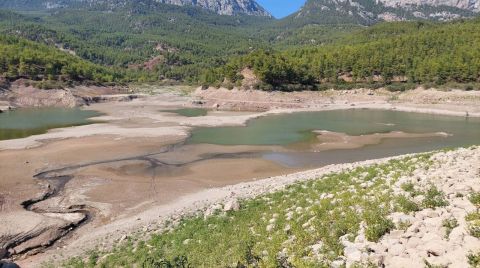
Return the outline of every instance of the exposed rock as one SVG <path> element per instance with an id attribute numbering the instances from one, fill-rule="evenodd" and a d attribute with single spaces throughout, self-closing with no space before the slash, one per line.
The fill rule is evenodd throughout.
<path id="1" fill-rule="evenodd" d="M 351 264 L 356 262 L 360 262 L 362 259 L 362 253 L 360 250 L 353 246 L 349 246 L 344 249 L 344 255 L 347 259 L 347 263 Z"/>
<path id="2" fill-rule="evenodd" d="M 269 224 L 268 226 L 267 224 L 266 230 L 267 232 L 271 232 L 275 227 L 275 224 Z"/>
<path id="3" fill-rule="evenodd" d="M 478 12 L 480 9 L 480 1 L 476 0 L 441 0 L 443 1 L 435 0 L 379 0 L 384 4 L 389 7 L 404 7 L 409 8 L 422 5 L 433 6 L 433 7 L 440 6 L 444 6 L 455 7 L 461 9 L 469 10 Z"/>
<path id="4" fill-rule="evenodd" d="M 241 74 L 243 77 L 242 84 L 242 88 L 247 89 L 254 89 L 256 85 L 257 85 L 262 82 L 261 81 L 255 74 L 252 69 L 248 68 L 244 68 L 241 72 Z"/>
<path id="5" fill-rule="evenodd" d="M 445 254 L 446 250 L 446 243 L 445 243 L 441 240 L 433 240 L 429 242 L 428 241 L 425 245 L 421 245 L 420 247 L 425 249 L 426 250 L 428 255 L 439 256 Z"/>
<path id="6" fill-rule="evenodd" d="M 223 210 L 224 208 L 224 211 L 236 211 L 240 209 L 240 205 L 239 201 L 235 198 L 233 198 L 229 200 L 225 203 Z"/>
<path id="7" fill-rule="evenodd" d="M 345 262 L 346 261 L 340 260 L 336 260 L 332 262 L 330 266 L 332 268 L 340 268 L 344 266 Z"/>
<path id="8" fill-rule="evenodd" d="M 35 9 L 40 10 L 58 8 L 93 8 L 102 9 L 108 11 L 129 7 L 134 11 L 136 7 L 148 6 L 153 9 L 160 4 L 169 4 L 181 6 L 196 6 L 224 15 L 235 15 L 242 14 L 271 17 L 271 15 L 261 6 L 253 0 L 163 0 L 149 1 L 127 0 L 104 0 L 100 1 L 96 0 L 29 0 L 25 1 L 8 3 L 0 2 L 0 8 L 25 9 L 30 10 Z"/>
<path id="9" fill-rule="evenodd" d="M 416 260 L 406 257 L 400 257 L 397 256 L 393 257 L 389 260 L 385 262 L 386 266 L 386 267 L 397 268 L 403 268 L 424 267 L 424 263 L 422 261 Z"/>
<path id="10" fill-rule="evenodd" d="M 220 204 L 215 204 L 210 207 L 204 212 L 204 216 L 207 217 L 212 215 L 216 212 L 221 210 L 222 209 L 222 205 Z"/>
<path id="11" fill-rule="evenodd" d="M 37 249 L 48 246 L 61 237 L 69 230 L 69 227 L 76 225 L 84 219 L 85 215 L 78 213 L 72 213 L 75 215 L 64 214 L 52 216 L 54 215 L 52 214 L 43 215 L 27 211 L 22 212 L 4 213 L 0 219 L 0 233 L 2 234 L 0 238 L 0 248 L 7 249 L 12 249 L 12 252 L 16 254 L 20 254 L 28 251 L 33 252 Z M 22 219 L 23 225 L 11 224 L 18 221 L 18 219 Z"/>
<path id="12" fill-rule="evenodd" d="M 463 17 L 474 17 L 476 12 L 480 11 L 479 0 L 461 0 L 459 1 L 449 0 L 389 0 L 369 1 L 365 2 L 356 0 L 352 1 L 322 0 L 308 0 L 301 10 L 291 16 L 300 22 L 305 22 L 323 24 L 335 21 L 349 22 L 353 22 L 364 25 L 370 25 L 380 21 L 403 21 L 418 18 L 434 20 L 448 20 L 457 19 Z M 397 81 L 406 81 L 404 76 L 393 77 Z M 350 77 L 341 75 L 339 79 L 350 81 Z M 373 77 L 374 82 L 383 79 L 380 77 Z M 428 5 L 428 9 L 424 8 Z"/>
<path id="13" fill-rule="evenodd" d="M 323 244 L 321 241 L 319 242 L 318 243 L 311 246 L 310 246 L 313 253 L 316 255 L 320 254 L 320 252 L 323 246 Z"/>
<path id="14" fill-rule="evenodd" d="M 388 250 L 389 254 L 393 255 L 394 256 L 400 256 L 405 250 L 405 246 L 401 244 L 397 244 L 390 246 Z"/>
<path id="15" fill-rule="evenodd" d="M 405 213 L 395 212 L 397 213 L 393 213 L 389 218 L 393 221 L 392 222 L 397 225 L 401 223 L 409 223 L 411 224 L 415 222 L 415 217 L 409 215 L 403 214 Z"/>

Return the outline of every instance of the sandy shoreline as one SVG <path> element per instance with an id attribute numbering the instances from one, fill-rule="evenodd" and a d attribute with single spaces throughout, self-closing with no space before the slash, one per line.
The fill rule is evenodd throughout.
<path id="1" fill-rule="evenodd" d="M 36 267 L 39 261 L 60 261 L 68 257 L 87 254 L 89 249 L 93 248 L 108 249 L 116 241 L 120 241 L 126 237 L 145 238 L 146 233 L 156 233 L 164 230 L 166 222 L 176 222 L 185 217 L 200 215 L 212 207 L 216 207 L 236 200 L 250 199 L 262 195 L 279 191 L 292 184 L 316 179 L 328 174 L 347 171 L 355 168 L 387 163 L 388 161 L 418 155 L 416 154 L 405 155 L 362 161 L 353 163 L 329 165 L 321 168 L 284 175 L 246 182 L 224 187 L 204 190 L 176 199 L 169 204 L 153 207 L 133 217 L 122 219 L 108 224 L 94 230 L 90 233 L 76 239 L 69 244 L 45 255 L 37 256 L 19 262 L 19 264 L 28 267 Z M 478 146 L 467 149 L 459 149 L 467 151 L 475 151 L 477 156 L 480 155 Z M 472 165 L 478 165 L 478 163 L 464 163 Z"/>
<path id="2" fill-rule="evenodd" d="M 368 101 L 369 93 L 365 92 L 364 96 L 355 95 L 347 100 L 337 100 L 331 103 L 331 95 L 314 103 L 305 103 L 289 108 L 290 102 L 271 102 L 269 111 L 240 113 L 211 110 L 206 117 L 191 118 L 158 112 L 159 108 L 191 107 L 192 98 L 168 93 L 168 98 L 164 95 L 141 98 L 128 102 L 95 104 L 88 108 L 107 114 L 99 118 L 109 122 L 54 130 L 44 134 L 16 140 L 0 141 L 0 167 L 15 171 L 6 178 L 0 178 L 0 193 L 8 197 L 18 191 L 17 200 L 24 200 L 39 192 L 38 182 L 33 181 L 31 177 L 39 172 L 79 164 L 87 164 L 74 172 L 75 180 L 67 184 L 64 192 L 70 196 L 58 204 L 66 207 L 77 202 L 87 204 L 99 211 L 105 210 L 105 216 L 98 217 L 97 221 L 82 227 L 65 241 L 61 241 L 41 254 L 32 256 L 18 262 L 26 267 L 33 267 L 43 261 L 60 256 L 66 257 L 79 254 L 98 245 L 107 245 L 127 234 L 140 230 L 158 230 L 163 221 L 204 209 L 212 204 L 225 202 L 233 198 L 247 198 L 270 191 L 274 191 L 299 180 L 310 179 L 331 172 L 355 166 L 384 162 L 392 158 L 364 161 L 353 164 L 331 165 L 323 168 L 294 173 L 299 170 L 277 168 L 266 161 L 243 159 L 233 160 L 225 159 L 223 171 L 211 169 L 217 164 L 206 161 L 194 163 L 200 156 L 208 152 L 227 153 L 222 146 L 188 147 L 176 157 L 181 159 L 188 155 L 193 162 L 184 169 L 167 170 L 179 180 L 176 184 L 158 177 L 152 182 L 149 173 L 148 161 L 165 161 L 161 156 L 151 157 L 147 154 L 157 154 L 163 146 L 180 142 L 187 138 L 192 128 L 206 126 L 242 126 L 252 119 L 273 114 L 314 111 L 326 111 L 350 109 L 378 109 L 465 117 L 467 113 L 460 110 L 464 107 L 449 104 L 444 107 L 429 108 L 389 102 L 385 98 Z M 138 193 L 151 190 L 152 186 L 171 188 L 171 195 L 156 199 L 138 199 Z M 401 134 L 382 137 L 370 137 L 356 142 L 356 146 L 378 142 L 378 139 L 408 137 L 408 133 Z M 128 201 L 119 202 L 116 208 L 108 205 L 108 200 L 120 199 L 113 194 L 124 191 L 119 189 L 125 189 Z M 224 99 L 219 108 L 233 111 L 231 104 L 236 102 L 234 93 L 231 100 Z M 467 117 L 480 117 L 480 110 L 470 110 Z M 239 152 L 258 150 L 256 148 L 239 147 L 233 150 Z M 226 180 L 217 174 L 237 170 Z M 135 178 L 136 184 L 132 185 L 124 182 L 125 177 Z M 130 161 L 116 161 L 119 156 L 132 156 Z M 114 161 L 105 165 L 95 165 L 96 161 L 102 162 L 107 159 Z M 125 213 L 114 216 L 107 214 L 124 209 Z M 10 183 L 21 177 L 23 186 Z M 328 140 L 338 143 L 340 134 Z M 245 161 L 249 165 L 238 165 L 238 160 Z M 206 100 L 204 107 L 208 107 L 213 100 Z M 185 188 L 180 192 L 174 192 L 175 187 Z M 256 101 L 255 105 L 268 103 L 268 101 Z M 92 165 L 85 161 L 86 157 L 91 161 Z M 153 197 L 156 192 L 147 192 Z M 298 98 L 293 94 L 288 98 Z M 105 192 L 113 193 L 105 196 Z"/>
<path id="3" fill-rule="evenodd" d="M 408 155 L 399 156 L 363 161 L 354 163 L 331 165 L 320 168 L 286 175 L 276 176 L 259 180 L 255 179 L 251 182 L 244 182 L 229 186 L 204 190 L 178 198 L 167 204 L 153 207 L 146 210 L 133 217 L 124 218 L 97 228 L 92 230 L 86 234 L 73 240 L 62 248 L 58 248 L 54 250 L 50 250 L 43 254 L 34 256 L 24 260 L 19 260 L 17 263 L 23 267 L 37 267 L 41 262 L 50 261 L 57 262 L 69 257 L 86 254 L 91 248 L 98 248 L 99 245 L 107 250 L 116 241 L 118 241 L 127 236 L 143 236 L 147 232 L 154 233 L 163 229 L 166 221 L 177 221 L 184 217 L 195 215 L 202 213 L 208 208 L 217 204 L 224 204 L 232 200 L 238 200 L 251 198 L 268 193 L 278 191 L 289 185 L 297 182 L 315 179 L 327 174 L 351 169 L 360 166 L 364 166 L 385 163 L 393 159 L 403 158 Z"/>

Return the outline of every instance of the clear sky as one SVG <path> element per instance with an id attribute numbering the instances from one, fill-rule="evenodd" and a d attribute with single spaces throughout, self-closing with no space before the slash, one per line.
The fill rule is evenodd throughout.
<path id="1" fill-rule="evenodd" d="M 271 14 L 277 18 L 281 18 L 289 15 L 300 9 L 300 8 L 305 2 L 305 0 L 258 0 L 256 1 L 271 13 Z"/>

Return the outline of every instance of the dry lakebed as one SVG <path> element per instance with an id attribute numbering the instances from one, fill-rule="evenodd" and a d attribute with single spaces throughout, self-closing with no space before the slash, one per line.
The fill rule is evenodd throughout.
<path id="1" fill-rule="evenodd" d="M 408 221 L 403 229 L 393 229 L 375 242 L 367 239 L 365 222 L 360 224 L 355 237 L 338 238 L 344 249 L 343 256 L 322 256 L 320 248 L 332 246 L 326 242 L 309 245 L 311 258 L 325 258 L 332 267 L 357 263 L 380 262 L 388 267 L 418 267 L 426 263 L 451 267 L 465 267 L 468 263 L 467 255 L 480 249 L 480 240 L 469 232 L 468 215 L 478 210 L 477 204 L 468 201 L 471 194 L 480 191 L 480 152 L 477 146 L 480 141 L 480 94 L 476 92 L 436 92 L 422 89 L 401 93 L 358 91 L 279 93 L 252 92 L 251 96 L 243 98 L 245 92 L 220 89 L 196 90 L 187 95 L 159 88 L 156 93 L 127 101 L 98 103 L 83 108 L 19 110 L 0 114 L 0 252 L 0 258 L 10 259 L 23 267 L 36 267 L 45 262 L 57 263 L 99 247 L 107 249 L 126 236 L 136 233 L 142 237 L 166 227 L 165 222 L 203 211 L 208 215 L 213 208 L 229 211 L 239 211 L 239 200 L 246 200 L 284 189 L 288 185 L 320 178 L 331 173 L 380 164 L 409 155 L 416 160 L 416 153 L 431 152 L 428 171 L 420 161 L 406 174 L 386 176 L 385 181 L 394 195 L 411 193 L 403 186 L 415 182 L 414 190 L 427 193 L 432 185 L 441 190 L 448 205 L 419 207 L 414 213 L 397 212 L 388 216 L 397 225 L 402 221 Z M 278 227 L 273 219 L 267 230 Z M 364 175 L 364 189 L 371 191 Z M 326 193 L 321 199 L 335 200 Z M 442 149 L 466 147 L 447 152 Z M 33 125 L 26 117 L 37 118 Z M 289 257 L 288 245 L 283 255 Z M 444 227 L 449 219 L 452 226 Z"/>

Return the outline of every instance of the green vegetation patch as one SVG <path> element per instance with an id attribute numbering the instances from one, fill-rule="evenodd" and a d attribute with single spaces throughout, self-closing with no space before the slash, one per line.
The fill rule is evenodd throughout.
<path id="1" fill-rule="evenodd" d="M 350 171 L 329 174 L 315 180 L 294 184 L 279 192 L 268 194 L 242 202 L 240 211 L 221 212 L 209 217 L 193 217 L 184 219 L 177 225 L 160 234 L 153 235 L 148 241 L 136 241 L 132 239 L 118 246 L 111 252 L 93 252 L 88 260 L 78 258 L 70 260 L 63 265 L 69 267 L 131 267 L 134 263 L 138 267 L 220 267 L 243 267 L 247 266 L 284 267 L 288 264 L 298 267 L 325 267 L 343 255 L 344 248 L 340 239 L 354 240 L 363 225 L 366 238 L 371 241 L 377 241 L 395 227 L 387 215 L 400 210 L 397 203 L 398 197 L 393 194 L 392 187 L 399 177 L 409 175 L 417 168 L 430 166 L 430 154 L 422 154 L 418 156 L 389 161 L 388 163 L 356 168 Z M 166 263 L 174 266 L 161 266 Z"/>
<path id="2" fill-rule="evenodd" d="M 476 89 L 479 76 L 480 65 L 476 59 L 480 56 L 480 47 L 476 44 L 480 42 L 479 19 L 446 23 L 431 23 L 417 22 L 380 24 L 352 34 L 329 45 L 287 49 L 283 51 L 259 50 L 248 55 L 230 60 L 228 64 L 219 70 L 212 71 L 205 83 L 209 83 L 216 77 L 221 80 L 225 77 L 234 82 L 238 77 L 238 71 L 246 67 L 251 68 L 263 83 L 259 85 L 259 89 L 270 90 L 295 90 L 303 88 L 324 89 L 323 85 L 335 88 L 344 89 L 367 86 L 373 88 L 384 86 L 393 91 L 401 91 L 413 88 L 419 84 L 437 86 L 452 83 L 469 84 L 468 90 Z"/>
<path id="3" fill-rule="evenodd" d="M 469 265 L 473 268 L 479 268 L 480 266 L 480 253 L 475 253 L 477 254 L 472 253 L 467 256 Z"/>

